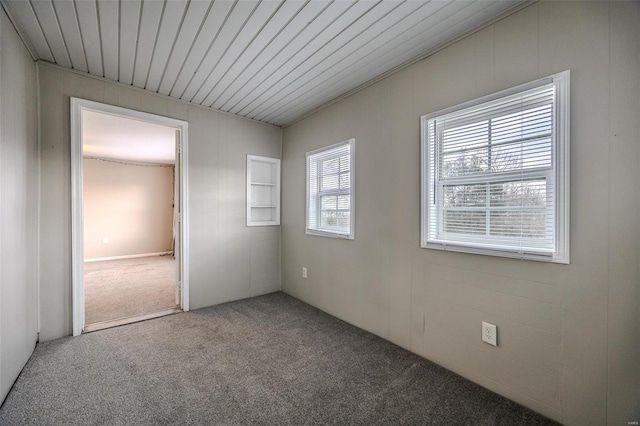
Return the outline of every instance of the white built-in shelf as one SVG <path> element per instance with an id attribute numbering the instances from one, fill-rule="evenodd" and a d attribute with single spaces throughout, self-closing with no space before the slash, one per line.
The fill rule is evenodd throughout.
<path id="1" fill-rule="evenodd" d="M 247 206 L 247 226 L 271 226 L 280 224 L 280 159 L 274 158 L 251 155 L 247 155 L 247 192 L 246 196 Z"/>

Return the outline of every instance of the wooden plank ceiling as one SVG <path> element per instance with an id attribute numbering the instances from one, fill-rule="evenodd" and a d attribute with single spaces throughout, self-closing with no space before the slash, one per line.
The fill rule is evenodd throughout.
<path id="1" fill-rule="evenodd" d="M 503 14 L 523 2 L 522 0 L 432 1 L 267 0 L 263 1 L 239 0 L 0 0 L 35 58 L 194 103 L 281 126 L 288 125 L 316 108 L 437 47 Z"/>

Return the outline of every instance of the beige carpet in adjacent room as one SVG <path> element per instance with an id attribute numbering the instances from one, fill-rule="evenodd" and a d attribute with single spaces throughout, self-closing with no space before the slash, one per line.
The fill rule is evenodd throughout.
<path id="1" fill-rule="evenodd" d="M 85 262 L 84 267 L 85 314 L 85 324 L 89 324 L 161 311 L 175 307 L 175 258 L 169 255 L 160 256 L 93 262 Z"/>

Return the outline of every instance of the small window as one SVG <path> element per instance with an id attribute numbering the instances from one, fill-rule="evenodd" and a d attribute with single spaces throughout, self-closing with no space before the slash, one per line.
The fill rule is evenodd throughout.
<path id="1" fill-rule="evenodd" d="M 306 153 L 307 194 L 306 225 L 306 234 L 343 238 L 354 239 L 354 176 L 353 172 L 354 138 L 328 147 Z"/>
<path id="2" fill-rule="evenodd" d="M 422 247 L 565 263 L 569 261 L 569 70 L 562 73 L 439 112 L 422 117 Z"/>

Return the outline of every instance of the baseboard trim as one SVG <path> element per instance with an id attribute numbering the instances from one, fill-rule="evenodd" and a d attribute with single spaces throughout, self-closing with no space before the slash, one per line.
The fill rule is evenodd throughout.
<path id="1" fill-rule="evenodd" d="M 107 257 L 85 259 L 84 261 L 85 263 L 89 262 L 93 262 L 124 259 L 136 258 L 149 257 L 167 255 L 172 254 L 172 251 L 166 251 L 164 252 L 147 253 L 139 254 L 127 255 Z"/>

